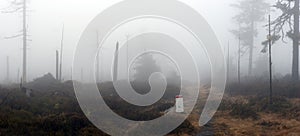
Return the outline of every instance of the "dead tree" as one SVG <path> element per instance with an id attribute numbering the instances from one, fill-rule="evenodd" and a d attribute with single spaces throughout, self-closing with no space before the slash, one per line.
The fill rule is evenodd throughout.
<path id="1" fill-rule="evenodd" d="M 7 82 L 10 82 L 10 69 L 9 56 L 7 56 L 7 65 L 6 63 L 7 67 L 5 68 L 7 68 L 6 73 L 7 71 L 7 79 L 6 77 Z"/>
<path id="2" fill-rule="evenodd" d="M 18 68 L 17 75 L 17 83 L 20 83 L 20 68 Z"/>
<path id="3" fill-rule="evenodd" d="M 230 74 L 230 43 L 228 40 L 227 51 L 227 83 L 229 83 L 230 77 L 229 78 Z"/>
<path id="4" fill-rule="evenodd" d="M 12 1 L 11 2 L 11 6 L 6 10 L 1 12 L 4 13 L 13 13 L 22 12 L 23 24 L 22 22 L 23 29 L 21 34 L 19 34 L 9 37 L 5 37 L 5 39 L 10 39 L 19 37 L 23 37 L 23 63 L 22 80 L 22 84 L 25 84 L 27 81 L 27 43 L 28 39 L 27 30 L 27 17 L 26 19 L 27 13 L 27 1 L 25 0 L 20 1 L 14 0 Z"/>
<path id="5" fill-rule="evenodd" d="M 116 47 L 114 59 L 114 63 L 113 76 L 113 80 L 114 82 L 118 80 L 118 62 L 119 48 L 119 44 L 117 41 Z"/>
<path id="6" fill-rule="evenodd" d="M 100 72 L 99 73 L 100 69 L 100 65 L 99 67 L 100 64 L 99 63 L 100 59 L 99 58 L 101 53 L 100 50 L 97 54 L 96 59 L 96 82 L 97 84 L 100 80 L 99 74 Z M 98 47 L 100 43 L 99 40 L 99 35 L 98 30 L 96 34 L 98 34 L 95 36 L 97 36 L 96 38 L 97 42 L 96 40 L 97 47 Z"/>
<path id="7" fill-rule="evenodd" d="M 62 28 L 61 42 L 60 55 L 60 61 L 59 76 L 59 80 L 62 81 L 62 75 L 63 61 L 63 48 L 64 34 L 64 24 Z"/>
<path id="8" fill-rule="evenodd" d="M 59 80 L 59 52 L 60 51 L 56 50 L 56 79 Z"/>
<path id="9" fill-rule="evenodd" d="M 238 82 L 240 85 L 241 81 L 241 72 L 240 68 L 241 64 L 240 66 L 241 62 L 241 42 L 240 33 L 238 39 L 239 40 L 238 45 L 238 75 L 237 73 L 238 77 Z"/>

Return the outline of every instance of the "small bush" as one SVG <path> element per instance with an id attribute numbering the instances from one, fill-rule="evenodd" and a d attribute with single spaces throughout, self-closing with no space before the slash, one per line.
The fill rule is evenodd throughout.
<path id="1" fill-rule="evenodd" d="M 264 120 L 260 122 L 257 124 L 263 126 L 267 127 L 278 126 L 282 124 L 278 122 L 266 121 Z"/>
<path id="2" fill-rule="evenodd" d="M 242 119 L 251 118 L 255 120 L 260 118 L 259 117 L 259 116 L 253 108 L 248 104 L 241 104 L 237 103 L 239 104 L 233 104 L 232 107 L 233 108 L 231 112 L 230 113 L 231 116 L 237 117 Z"/>
<path id="3" fill-rule="evenodd" d="M 273 103 L 271 104 L 269 103 L 269 99 L 265 97 L 266 98 L 257 97 L 249 100 L 249 105 L 253 106 L 257 111 L 262 112 L 283 113 L 282 112 L 287 110 L 287 109 L 291 108 L 292 104 L 289 102 L 287 98 L 283 97 L 274 97 L 273 99 Z"/>

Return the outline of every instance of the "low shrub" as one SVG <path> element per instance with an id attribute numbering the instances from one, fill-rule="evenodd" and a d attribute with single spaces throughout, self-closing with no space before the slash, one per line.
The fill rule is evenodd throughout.
<path id="1" fill-rule="evenodd" d="M 255 120 L 260 118 L 259 117 L 259 116 L 255 110 L 256 109 L 253 109 L 249 104 L 245 104 L 237 103 L 232 105 L 232 109 L 230 113 L 231 116 L 237 117 L 242 119 L 251 118 Z"/>

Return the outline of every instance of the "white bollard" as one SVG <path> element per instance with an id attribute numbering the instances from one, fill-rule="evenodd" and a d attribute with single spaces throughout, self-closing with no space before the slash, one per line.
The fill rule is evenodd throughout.
<path id="1" fill-rule="evenodd" d="M 177 95 L 176 98 L 176 112 L 179 113 L 183 113 L 184 111 L 183 97 L 182 95 Z"/>

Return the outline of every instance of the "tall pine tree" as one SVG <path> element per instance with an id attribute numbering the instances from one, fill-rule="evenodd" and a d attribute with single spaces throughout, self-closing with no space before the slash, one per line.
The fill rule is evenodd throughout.
<path id="1" fill-rule="evenodd" d="M 273 30 L 273 35 L 275 35 L 278 37 L 278 35 L 281 36 L 281 37 L 283 41 L 285 37 L 289 37 L 293 42 L 293 51 L 292 70 L 292 77 L 294 81 L 300 80 L 299 79 L 299 0 L 278 0 L 276 4 L 274 6 L 275 8 L 281 11 L 281 15 L 278 16 L 271 24 L 273 27 L 272 32 Z"/>
<path id="2" fill-rule="evenodd" d="M 147 53 L 149 54 L 144 54 L 144 55 L 138 58 L 134 67 L 135 72 L 133 76 L 134 80 L 134 84 L 133 86 L 134 88 L 138 93 L 145 94 L 149 92 L 151 88 L 149 83 L 149 79 L 152 73 L 159 72 L 161 72 L 161 69 L 157 64 L 151 53 Z"/>
<path id="3" fill-rule="evenodd" d="M 249 56 L 248 73 L 250 75 L 252 74 L 253 66 L 253 61 L 254 41 L 255 37 L 257 37 L 258 33 L 258 31 L 256 27 L 257 23 L 259 23 L 265 20 L 265 16 L 269 9 L 270 5 L 264 1 L 266 0 L 242 0 L 237 3 L 238 4 L 234 4 L 231 6 L 239 10 L 239 12 L 235 17 L 234 15 L 233 19 L 238 25 L 239 23 L 239 28 L 235 30 L 232 30 L 232 33 L 238 38 L 240 38 L 241 42 L 241 44 L 246 48 L 243 48 L 245 53 L 245 51 L 249 52 Z"/>

